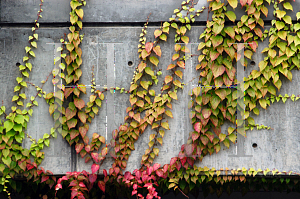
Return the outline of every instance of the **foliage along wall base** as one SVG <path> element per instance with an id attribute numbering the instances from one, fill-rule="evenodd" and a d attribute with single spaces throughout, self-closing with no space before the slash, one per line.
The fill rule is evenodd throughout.
<path id="1" fill-rule="evenodd" d="M 92 198 L 104 193 L 110 195 L 118 192 L 119 188 L 124 187 L 128 196 L 135 195 L 140 198 L 160 198 L 158 191 L 165 192 L 172 189 L 185 195 L 189 192 L 201 186 L 205 192 L 216 192 L 219 196 L 225 188 L 229 193 L 233 186 L 241 187 L 242 191 L 256 189 L 257 184 L 266 189 L 276 188 L 281 189 L 298 189 L 297 179 L 290 179 L 285 176 L 298 173 L 248 169 L 243 168 L 235 170 L 195 167 L 195 161 L 202 160 L 206 155 L 220 152 L 222 143 L 229 148 L 230 142 L 236 143 L 236 131 L 244 136 L 246 130 L 256 127 L 260 129 L 269 127 L 257 125 L 249 113 L 259 114 L 258 105 L 265 109 L 280 98 L 284 102 L 289 98 L 293 101 L 299 100 L 299 96 L 275 95 L 282 85 L 282 77 L 292 80 L 291 70 L 299 68 L 300 23 L 293 24 L 286 10 L 294 10 L 288 1 L 254 0 L 241 0 L 240 4 L 245 7 L 246 13 L 236 25 L 225 27 L 225 20 L 236 21 L 235 13 L 227 10 L 228 5 L 235 9 L 238 4 L 238 0 L 229 0 L 227 5 L 218 0 L 209 1 L 209 7 L 196 11 L 194 0 L 183 1 L 178 9 L 174 11 L 175 17 L 164 23 L 154 33 L 156 40 L 152 42 L 146 42 L 148 20 L 140 36 L 138 50 L 140 62 L 134 73 L 129 91 L 124 88 L 104 88 L 98 91 L 93 77 L 92 81 L 92 91 L 87 105 L 80 96 L 86 94 L 86 86 L 78 83 L 82 73 L 82 50 L 79 46 L 84 38 L 80 33 L 83 23 L 85 0 L 70 0 L 71 8 L 69 34 L 61 41 L 65 47 L 57 50 L 61 52 L 61 57 L 55 58 L 55 62 L 61 61 L 59 68 L 52 71 L 52 84 L 60 89 L 54 93 L 47 93 L 42 89 L 48 78 L 39 87 L 25 80 L 35 68 L 30 62 L 35 56 L 35 49 L 38 44 L 38 19 L 41 18 L 43 0 L 42 0 L 35 25 L 32 29 L 33 33 L 29 38 L 29 45 L 24 48 L 28 56 L 23 57 L 24 64 L 19 66 L 21 76 L 16 78 L 17 84 L 14 89 L 15 94 L 12 99 L 17 105 L 7 108 L 1 105 L 0 114 L 4 117 L 0 122 L 0 136 L 1 159 L 0 170 L 3 175 L 0 182 L 1 191 L 6 192 L 9 197 L 11 190 L 27 192 L 14 178 L 18 175 L 24 176 L 33 187 L 38 189 L 43 198 L 61 197 L 65 194 L 72 198 Z M 197 17 L 205 10 L 212 13 L 212 20 L 207 22 L 206 30 L 200 35 L 201 42 L 198 47 L 199 52 L 197 69 L 199 80 L 199 86 L 193 89 L 192 100 L 189 105 L 191 112 L 190 117 L 193 128 L 187 143 L 182 146 L 178 156 L 171 159 L 169 165 L 152 164 L 159 151 L 155 146 L 163 143 L 163 137 L 170 128 L 167 118 L 173 118 L 172 110 L 172 102 L 178 99 L 177 91 L 185 86 L 182 80 L 185 67 L 185 61 L 191 57 L 184 56 L 191 51 L 178 43 L 189 44 L 189 38 L 186 34 Z M 85 171 L 79 172 L 69 172 L 57 179 L 51 172 L 38 167 L 44 158 L 43 146 L 50 146 L 50 139 L 57 137 L 59 132 L 69 144 L 75 146 L 75 150 L 87 162 L 92 161 L 91 173 Z M 131 93 L 129 99 L 131 106 L 126 109 L 127 115 L 123 124 L 113 132 L 113 138 L 107 145 L 104 137 L 94 133 L 91 139 L 87 136 L 89 125 L 98 113 L 108 90 L 112 94 L 116 91 Z M 55 124 L 49 134 L 45 134 L 42 139 L 36 140 L 24 132 L 34 111 L 33 106 L 38 106 L 36 97 L 43 97 L 49 105 L 49 112 L 53 117 Z M 247 67 L 248 60 L 258 48 L 258 41 L 269 38 L 269 46 L 262 51 L 267 56 L 259 64 L 259 71 L 255 70 L 244 80 L 245 93 L 230 88 L 237 84 L 235 64 L 242 60 Z M 133 173 L 127 172 L 123 173 L 135 142 L 148 126 L 155 132 L 150 135 L 148 147 L 141 161 L 141 168 L 137 168 Z M 163 53 L 159 44 L 167 40 L 170 31 L 175 31 L 174 48 L 176 52 L 173 56 L 159 94 L 150 87 L 159 83 L 158 78 L 162 73 L 159 69 L 159 58 Z M 264 22 L 260 16 L 268 14 L 267 4 L 274 4 L 274 15 L 276 19 L 272 21 L 272 27 L 268 30 L 264 30 Z M 109 154 L 115 160 L 109 171 L 103 170 L 104 178 L 100 178 L 99 173 L 102 165 Z M 236 128 L 229 127 L 228 134 L 221 133 L 221 126 L 226 120 L 236 124 Z M 238 42 L 248 43 L 244 50 L 245 60 L 237 56 Z M 29 86 L 35 86 L 38 94 L 29 97 L 25 95 L 24 88 Z M 247 123 L 246 129 L 241 128 L 243 121 L 236 120 L 236 109 L 241 112 Z M 255 176 L 259 174 L 265 176 L 270 173 L 278 175 L 283 174 L 284 178 L 270 179 Z M 21 143 L 28 138 L 32 143 L 30 149 L 21 148 Z M 62 78 L 66 85 L 76 85 L 76 87 L 66 87 L 59 84 L 57 77 Z M 25 107 L 25 100 L 29 100 Z M 46 192 L 45 185 L 49 186 Z M 205 85 L 201 90 L 200 85 Z"/>

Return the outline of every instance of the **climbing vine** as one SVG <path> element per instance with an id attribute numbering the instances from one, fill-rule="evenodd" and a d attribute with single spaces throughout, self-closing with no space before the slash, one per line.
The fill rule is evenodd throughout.
<path id="1" fill-rule="evenodd" d="M 230 148 L 230 142 L 236 143 L 237 136 L 236 132 L 245 135 L 245 131 L 251 129 L 273 129 L 269 127 L 256 124 L 252 114 L 259 115 L 259 106 L 265 109 L 273 103 L 290 99 L 294 101 L 300 100 L 298 95 L 276 95 L 281 88 L 284 77 L 292 81 L 292 70 L 299 70 L 300 23 L 293 24 L 291 16 L 287 15 L 287 10 L 294 10 L 289 2 L 282 0 L 228 0 L 227 4 L 219 0 L 208 0 L 209 6 L 196 11 L 194 0 L 183 1 L 178 9 L 174 10 L 175 17 L 171 18 L 154 31 L 155 41 L 147 41 L 147 31 L 150 15 L 142 30 L 139 38 L 138 53 L 140 61 L 134 72 L 130 88 L 104 88 L 97 90 L 92 69 L 91 92 L 87 104 L 81 97 L 87 94 L 87 86 L 79 83 L 82 73 L 81 69 L 83 52 L 80 46 L 84 37 L 80 32 L 83 28 L 84 6 L 88 3 L 84 0 L 71 0 L 70 23 L 69 32 L 61 41 L 63 47 L 57 50 L 61 56 L 54 59 L 54 64 L 59 63 L 59 68 L 55 68 L 39 86 L 27 81 L 31 72 L 34 68 L 31 61 L 35 56 L 35 50 L 38 46 L 38 21 L 42 16 L 43 0 L 40 0 L 40 8 L 28 44 L 25 48 L 26 56 L 23 57 L 23 64 L 19 66 L 20 76 L 16 78 L 17 84 L 14 89 L 15 94 L 11 100 L 17 104 L 8 110 L 2 104 L 0 114 L 3 118 L 0 122 L 0 155 L 1 159 L 0 168 L 2 175 L 0 182 L 0 189 L 10 197 L 11 188 L 19 192 L 20 183 L 15 180 L 16 175 L 21 175 L 31 182 L 37 182 L 50 187 L 38 197 L 64 197 L 64 189 L 68 190 L 67 195 L 72 198 L 96 198 L 97 194 L 110 195 L 125 193 L 128 197 L 135 195 L 140 198 L 160 198 L 158 191 L 164 193 L 171 189 L 184 195 L 202 186 L 219 195 L 223 192 L 222 186 L 227 187 L 227 192 L 231 192 L 231 183 L 244 182 L 243 189 L 255 190 L 251 185 L 260 183 L 268 189 L 270 183 L 285 182 L 288 189 L 296 188 L 298 180 L 289 177 L 270 180 L 265 177 L 269 175 L 300 175 L 293 172 L 246 169 L 219 169 L 195 166 L 195 161 L 202 160 L 204 156 L 220 152 L 222 145 Z M 188 32 L 197 18 L 206 11 L 212 14 L 212 20 L 208 20 L 204 32 L 199 36 L 197 73 L 198 85 L 192 89 L 191 100 L 188 105 L 191 110 L 189 117 L 194 130 L 190 134 L 187 142 L 182 146 L 178 156 L 171 159 L 170 164 L 162 165 L 153 162 L 159 151 L 157 144 L 162 145 L 164 136 L 170 128 L 168 120 L 173 118 L 172 103 L 178 99 L 178 91 L 184 87 L 183 77 L 186 59 L 192 59 L 191 49 L 184 45 L 189 43 Z M 61 135 L 87 163 L 92 160 L 91 172 L 69 172 L 57 179 L 51 172 L 38 167 L 44 158 L 43 148 L 50 145 L 50 138 L 57 138 L 57 133 Z M 103 136 L 96 133 L 90 139 L 87 134 L 91 123 L 100 110 L 106 95 L 112 94 L 116 91 L 129 93 L 130 106 L 126 110 L 126 116 L 123 124 L 113 132 L 113 139 L 108 143 Z M 38 106 L 37 97 L 43 97 L 49 105 L 49 112 L 53 117 L 54 127 L 40 139 L 36 140 L 26 131 L 27 125 L 34 111 L 34 106 Z M 135 143 L 147 128 L 151 128 L 153 132 L 150 136 L 148 146 L 141 160 L 141 166 L 131 173 L 127 171 L 123 174 Z M 266 56 L 259 64 L 259 70 L 254 70 L 241 82 L 236 78 L 238 61 L 248 68 L 248 62 L 257 51 L 259 42 L 269 39 L 269 45 L 261 52 Z M 165 72 L 162 68 L 159 59 L 163 54 L 160 44 L 168 40 L 170 32 L 175 32 L 174 45 L 175 53 Z M 272 4 L 274 9 L 271 29 L 265 29 L 263 18 L 269 15 L 267 6 Z M 102 165 L 109 155 L 115 160 L 109 171 L 103 170 L 103 177 L 99 176 Z M 52 74 L 52 84 L 58 91 L 46 93 L 42 88 Z M 239 3 L 246 12 L 238 22 L 232 9 L 236 9 Z M 24 89 L 32 85 L 37 91 L 35 96 L 26 96 Z M 233 127 L 229 127 L 227 133 L 221 133 L 221 127 L 226 121 L 233 123 Z M 28 150 L 20 145 L 27 137 L 32 143 Z M 236 119 L 237 109 L 244 119 Z M 161 90 L 155 90 L 153 86 L 161 84 Z M 163 82 L 159 82 L 159 77 L 166 73 Z M 233 22 L 230 26 L 225 25 L 226 21 Z M 241 49 L 245 58 L 238 53 Z M 297 21 L 300 17 L 300 12 L 297 12 Z M 241 127 L 246 120 L 246 128 Z M 245 43 L 242 47 L 239 43 Z"/>

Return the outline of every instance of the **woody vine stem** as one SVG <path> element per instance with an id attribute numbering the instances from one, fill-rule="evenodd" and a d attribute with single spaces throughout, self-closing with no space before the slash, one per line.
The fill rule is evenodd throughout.
<path id="1" fill-rule="evenodd" d="M 40 0 L 40 8 L 29 41 L 29 45 L 25 47 L 26 56 L 23 57 L 23 64 L 19 66 L 21 75 L 16 78 L 17 84 L 14 89 L 15 94 L 11 100 L 17 104 L 8 109 L 2 104 L 0 114 L 3 118 L 0 122 L 0 142 L 1 156 L 0 171 L 3 175 L 0 182 L 3 191 L 10 197 L 9 186 L 16 190 L 15 175 L 21 175 L 30 180 L 49 185 L 49 191 L 42 196 L 46 198 L 58 194 L 66 185 L 70 186 L 71 198 L 92 198 L 90 193 L 95 184 L 103 195 L 112 183 L 117 187 L 126 186 L 130 191 L 129 195 L 135 195 L 140 198 L 145 197 L 143 191 L 147 191 L 146 198 L 160 198 L 156 189 L 178 189 L 184 196 L 195 187 L 212 182 L 221 185 L 238 180 L 242 182 L 251 181 L 247 177 L 262 173 L 266 175 L 270 172 L 274 174 L 298 174 L 291 172 L 283 172 L 257 169 L 216 169 L 196 166 L 195 162 L 202 159 L 209 154 L 218 153 L 223 146 L 230 148 L 230 142 L 235 143 L 237 131 L 243 135 L 247 129 L 271 129 L 263 125 L 257 125 L 251 115 L 259 113 L 259 106 L 265 109 L 272 104 L 281 100 L 285 103 L 288 98 L 296 102 L 300 96 L 292 95 L 276 95 L 282 86 L 282 79 L 286 78 L 292 81 L 292 70 L 299 70 L 300 23 L 293 24 L 291 18 L 285 10 L 294 10 L 289 2 L 282 0 L 277 1 L 271 0 L 228 0 L 227 5 L 218 0 L 209 0 L 209 7 L 196 10 L 194 0 L 183 1 L 178 9 L 174 10 L 175 17 L 161 24 L 161 27 L 154 31 L 155 41 L 147 42 L 147 31 L 150 14 L 141 32 L 138 46 L 139 64 L 135 69 L 130 88 L 105 88 L 97 91 L 93 71 L 91 93 L 86 104 L 81 96 L 86 94 L 86 86 L 78 83 L 83 73 L 81 69 L 83 52 L 80 46 L 84 37 L 80 32 L 83 28 L 84 6 L 88 3 L 84 0 L 71 0 L 70 25 L 67 40 L 61 39 L 65 47 L 57 49 L 61 56 L 55 59 L 55 63 L 60 62 L 59 67 L 52 71 L 52 83 L 58 91 L 46 93 L 42 87 L 49 79 L 49 75 L 40 87 L 26 80 L 34 68 L 32 63 L 38 43 L 39 20 L 42 16 L 43 0 Z M 197 76 L 199 86 L 193 89 L 189 106 L 191 110 L 190 117 L 193 128 L 186 143 L 182 146 L 178 156 L 171 159 L 169 165 L 152 164 L 155 158 L 159 153 L 158 144 L 162 145 L 164 136 L 171 127 L 167 121 L 173 119 L 172 108 L 173 101 L 178 99 L 178 91 L 184 88 L 183 76 L 186 60 L 198 55 Z M 75 150 L 87 162 L 92 161 L 91 173 L 85 171 L 79 172 L 68 172 L 62 177 L 57 179 L 51 172 L 38 167 L 44 158 L 43 148 L 50 145 L 50 139 L 57 138 L 58 132 L 71 145 L 75 146 Z M 104 137 L 96 133 L 90 139 L 87 135 L 90 124 L 101 109 L 102 103 L 109 91 L 113 94 L 116 91 L 129 93 L 130 106 L 125 110 L 127 114 L 123 124 L 113 132 L 113 139 L 107 143 Z M 34 139 L 26 129 L 34 110 L 33 106 L 38 106 L 37 97 L 43 97 L 49 105 L 49 112 L 53 117 L 55 126 L 39 140 Z M 236 63 L 242 60 L 246 67 L 257 49 L 259 40 L 263 41 L 269 38 L 269 46 L 262 51 L 266 57 L 259 64 L 259 70 L 254 70 L 244 80 L 245 94 L 231 88 L 239 83 L 236 78 Z M 147 128 L 154 129 L 149 138 L 148 148 L 142 157 L 141 166 L 132 173 L 124 172 L 135 143 Z M 200 35 L 200 42 L 198 46 L 199 55 L 191 54 L 191 50 L 182 44 L 188 44 L 190 39 L 187 35 L 196 19 L 206 8 L 208 13 L 212 12 L 212 21 L 208 18 L 205 31 Z M 175 32 L 174 45 L 175 52 L 172 56 L 172 61 L 164 72 L 158 61 L 163 54 L 160 44 L 167 41 L 170 32 Z M 274 19 L 269 30 L 265 29 L 262 16 L 268 17 L 268 7 L 271 3 L 274 7 Z M 103 170 L 104 179 L 99 176 L 101 166 L 109 156 L 115 160 L 108 172 Z M 236 9 L 239 3 L 247 12 L 237 22 L 235 13 L 227 8 Z M 249 43 L 244 48 L 244 55 L 247 59 L 241 60 L 237 53 L 240 49 L 236 43 Z M 29 85 L 34 86 L 38 93 L 34 96 L 27 97 L 24 90 Z M 240 128 L 243 122 L 236 119 L 236 110 L 240 110 L 247 123 L 245 130 Z M 227 133 L 221 133 L 221 127 L 227 120 L 235 124 L 237 128 L 229 127 Z M 32 143 L 28 150 L 20 145 L 27 137 Z M 161 83 L 161 90 L 157 93 L 152 87 Z M 162 83 L 157 79 L 162 73 L 167 74 Z M 225 26 L 225 20 L 233 21 L 232 26 Z M 60 85 L 57 76 L 66 84 Z M 289 185 L 290 179 L 284 179 Z M 243 95 L 242 99 L 236 97 Z M 297 21 L 300 16 L 298 11 Z"/>

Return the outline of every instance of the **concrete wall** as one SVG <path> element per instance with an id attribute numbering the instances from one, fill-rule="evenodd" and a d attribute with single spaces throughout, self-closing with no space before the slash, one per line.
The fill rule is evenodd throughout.
<path id="1" fill-rule="evenodd" d="M 158 22 L 168 20 L 172 15 L 174 9 L 179 7 L 181 0 L 167 0 L 163 1 L 151 0 L 116 0 L 112 1 L 94 0 L 89 0 L 85 8 L 84 27 L 82 31 L 85 35 L 82 46 L 83 52 L 83 64 L 81 68 L 83 72 L 81 82 L 86 85 L 90 85 L 92 65 L 95 67 L 96 84 L 100 87 L 107 85 L 129 89 L 133 72 L 139 61 L 137 52 L 138 38 L 142 28 L 141 26 L 146 20 L 147 16 L 151 12 L 150 22 Z M 295 102 L 288 100 L 285 104 L 281 102 L 274 104 L 266 110 L 261 109 L 259 117 L 254 117 L 257 123 L 272 127 L 273 130 L 248 131 L 243 147 L 246 155 L 252 155 L 252 157 L 228 157 L 236 153 L 237 146 L 231 145 L 229 149 L 222 148 L 220 152 L 204 158 L 202 162 L 197 163 L 198 166 L 214 167 L 218 169 L 227 167 L 231 169 L 241 168 L 268 169 L 276 168 L 280 171 L 291 171 L 300 172 L 299 154 L 300 144 L 299 132 L 300 128 L 300 106 L 299 101 Z M 0 99 L 8 107 L 13 104 L 11 101 L 18 71 L 17 63 L 22 63 L 22 59 L 25 54 L 25 47 L 28 41 L 28 37 L 31 33 L 31 23 L 35 20 L 39 2 L 38 0 L 0 0 L 0 86 Z M 68 25 L 70 8 L 69 1 L 49 0 L 44 2 L 43 17 L 40 21 L 38 48 L 36 52 L 36 58 L 32 60 L 33 66 L 29 81 L 38 85 L 43 81 L 53 68 L 54 45 L 50 43 L 58 43 L 63 34 L 68 32 Z M 189 90 L 197 83 L 191 80 L 197 75 L 194 68 L 197 61 L 195 57 L 184 72 L 184 82 L 190 82 L 178 95 L 179 100 L 173 103 L 173 111 L 174 119 L 169 119 L 171 130 L 166 132 L 163 146 L 159 146 L 160 152 L 155 161 L 163 165 L 169 163 L 170 159 L 178 155 L 181 145 L 185 143 L 191 128 L 188 116 L 189 111 L 187 107 Z M 112 96 L 109 92 L 106 97 L 106 101 L 90 126 L 89 136 L 96 132 L 109 139 L 111 138 L 111 131 L 119 126 L 123 121 L 126 114 L 125 110 L 129 105 L 129 95 L 116 93 Z M 45 159 L 41 166 L 52 171 L 56 174 L 61 174 L 73 170 L 85 170 L 90 171 L 90 165 L 85 163 L 59 134 L 57 139 L 51 139 L 50 147 L 45 149 Z M 44 133 L 49 133 L 54 123 L 48 113 L 48 106 L 43 99 L 38 99 L 39 107 L 35 106 L 33 116 L 30 120 L 27 131 L 32 136 L 37 139 L 42 137 Z M 135 149 L 129 159 L 127 169 L 131 171 L 140 166 L 141 158 L 148 146 L 149 135 L 153 132 L 148 128 L 135 144 Z M 159 79 L 159 86 L 167 73 L 165 69 L 171 61 L 174 41 L 174 32 L 171 32 L 167 42 L 161 45 L 163 54 L 159 67 L 163 69 L 163 74 Z M 300 91 L 300 71 L 293 71 L 293 82 L 284 79 L 281 94 L 298 95 Z M 191 47 L 196 54 L 199 35 L 204 31 L 205 26 L 201 26 L 201 21 L 204 25 L 207 18 L 206 10 L 197 20 L 199 23 L 189 32 Z M 257 53 L 252 57 L 257 65 L 248 67 L 247 73 L 256 68 L 263 57 L 260 52 L 269 42 L 260 43 Z M 149 24 L 147 41 L 153 41 L 153 31 L 158 28 Z M 49 81 L 44 87 L 47 92 L 52 92 L 53 88 Z M 27 96 L 35 95 L 36 91 L 29 87 L 26 91 Z M 113 161 L 109 160 L 103 164 L 103 168 L 109 169 Z M 205 0 L 198 2 L 196 7 L 208 6 Z M 113 57 L 107 53 L 113 42 L 114 46 Z M 226 123 L 222 128 L 222 133 L 226 132 L 230 124 Z M 238 19 L 243 13 L 238 7 L 236 10 Z M 272 8 L 269 9 L 269 17 L 265 21 L 272 19 Z M 299 2 L 291 2 L 296 10 L 299 6 Z M 108 67 L 113 58 L 115 62 L 114 68 Z M 24 147 L 30 147 L 30 141 L 24 141 Z M 251 147 L 253 143 L 257 144 L 256 148 Z M 128 61 L 133 63 L 130 67 Z M 83 96 L 86 101 L 88 96 Z"/>

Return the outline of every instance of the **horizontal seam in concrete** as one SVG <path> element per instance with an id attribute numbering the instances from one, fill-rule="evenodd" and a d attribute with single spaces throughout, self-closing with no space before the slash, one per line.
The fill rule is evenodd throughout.
<path id="1" fill-rule="evenodd" d="M 83 28 L 90 27 L 138 27 L 142 27 L 146 23 L 144 22 L 83 22 Z M 14 23 L 0 22 L 0 26 L 1 28 L 10 27 L 17 27 L 26 28 L 26 27 L 30 28 L 35 24 L 33 23 Z M 41 22 L 43 23 L 40 23 L 40 27 L 49 27 L 53 28 L 57 27 L 60 28 L 64 27 L 68 27 L 72 24 L 69 22 L 54 22 L 48 23 L 50 22 L 45 23 Z M 207 21 L 197 21 L 191 24 L 193 26 L 202 26 L 206 25 Z M 148 27 L 156 26 L 160 27 L 161 26 L 163 22 L 149 22 Z M 236 23 L 229 22 L 225 22 L 226 27 L 227 26 L 234 25 L 240 21 L 236 21 Z M 268 21 L 264 21 L 265 25 L 271 25 L 271 21 L 270 20 Z M 298 23 L 295 21 L 293 21 L 293 23 Z"/>

